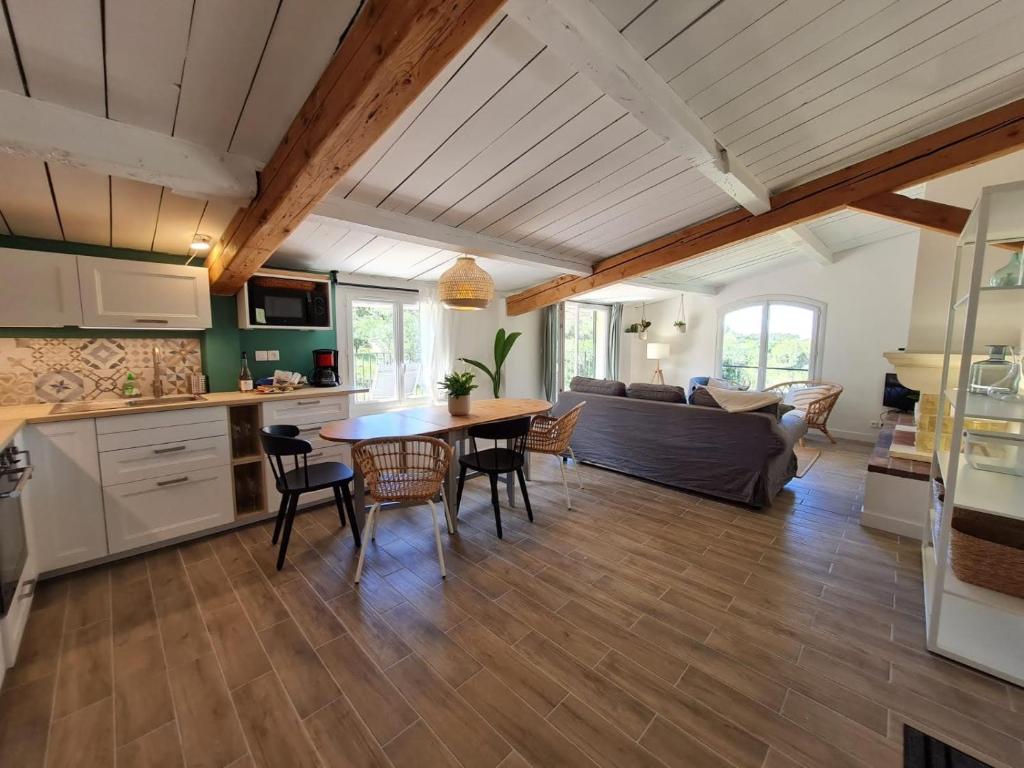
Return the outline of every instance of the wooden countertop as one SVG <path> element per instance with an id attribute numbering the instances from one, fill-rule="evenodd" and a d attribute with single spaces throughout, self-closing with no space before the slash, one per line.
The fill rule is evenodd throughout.
<path id="1" fill-rule="evenodd" d="M 284 393 L 268 394 L 233 392 L 220 392 L 203 395 L 204 400 L 173 403 L 164 403 L 135 407 L 114 407 L 109 409 L 78 412 L 51 413 L 54 404 L 48 403 L 0 407 L 0 449 L 7 445 L 17 432 L 26 424 L 55 422 L 120 415 L 146 413 L 193 408 L 257 404 L 269 401 L 306 399 L 335 396 L 345 396 L 365 392 L 367 388 L 344 387 L 311 387 Z"/>

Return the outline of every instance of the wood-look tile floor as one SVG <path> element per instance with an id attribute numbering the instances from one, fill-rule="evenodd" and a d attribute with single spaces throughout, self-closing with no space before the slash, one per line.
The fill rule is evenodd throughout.
<path id="1" fill-rule="evenodd" d="M 923 646 L 921 575 L 918 544 L 862 529 L 856 524 L 868 452 L 848 443 L 828 448 L 807 478 L 792 482 L 770 511 L 757 513 L 584 466 L 585 491 L 574 490 L 574 510 L 565 510 L 555 460 L 538 458 L 530 487 L 537 523 L 527 523 L 521 509 L 505 509 L 503 542 L 496 538 L 485 488 L 476 481 L 467 489 L 459 537 L 445 539 L 449 576 L 440 580 L 426 509 L 394 512 L 384 518 L 360 587 L 351 585 L 356 552 L 330 506 L 299 516 L 286 570 L 278 574 L 266 524 L 40 585 L 19 660 L 0 695 L 0 763 L 12 766 L 459 766 L 677 766 L 753 768 L 899 766 L 903 723 L 913 724 L 999 766 L 1024 766 L 1024 691 L 927 653 Z"/>

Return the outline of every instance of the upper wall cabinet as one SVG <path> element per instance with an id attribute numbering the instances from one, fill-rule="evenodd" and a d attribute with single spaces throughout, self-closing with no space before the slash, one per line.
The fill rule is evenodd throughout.
<path id="1" fill-rule="evenodd" d="M 211 308 L 208 272 L 203 268 L 148 262 L 78 256 L 78 269 L 81 291 L 82 327 L 95 327 L 167 329 L 198 329 L 211 327 Z"/>
<path id="2" fill-rule="evenodd" d="M 75 255 L 2 248 L 0 252 L 0 327 L 15 327 L 76 326 L 82 324 L 82 312 L 79 294 L 79 281 Z"/>

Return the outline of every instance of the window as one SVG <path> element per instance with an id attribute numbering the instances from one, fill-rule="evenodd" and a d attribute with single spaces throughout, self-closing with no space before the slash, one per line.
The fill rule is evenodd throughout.
<path id="1" fill-rule="evenodd" d="M 563 306 L 562 362 L 562 389 L 568 389 L 572 378 L 577 375 L 595 378 L 605 378 L 609 375 L 608 366 L 608 339 L 610 312 L 608 306 L 571 302 L 566 302 Z"/>
<path id="2" fill-rule="evenodd" d="M 348 298 L 348 347 L 351 353 L 348 357 L 351 367 L 349 380 L 354 382 L 355 386 L 368 388 L 368 392 L 357 394 L 354 401 L 358 404 L 384 404 L 395 405 L 426 398 L 428 394 L 422 355 L 420 312 L 417 294 L 401 292 L 373 291 L 365 293 L 353 293 Z"/>
<path id="3" fill-rule="evenodd" d="M 787 381 L 813 379 L 819 376 L 820 341 L 824 306 L 813 301 L 781 298 L 760 300 L 725 309 L 721 317 L 719 352 L 719 373 L 725 379 L 759 389 Z"/>

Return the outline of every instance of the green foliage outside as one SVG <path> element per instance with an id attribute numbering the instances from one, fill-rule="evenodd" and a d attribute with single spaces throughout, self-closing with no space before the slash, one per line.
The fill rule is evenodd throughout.
<path id="1" fill-rule="evenodd" d="M 810 348 L 810 339 L 791 333 L 769 333 L 764 387 L 768 387 L 781 382 L 806 378 L 809 372 Z M 760 352 L 760 334 L 740 334 L 731 329 L 726 328 L 723 335 L 722 378 L 738 383 L 756 387 Z"/>

